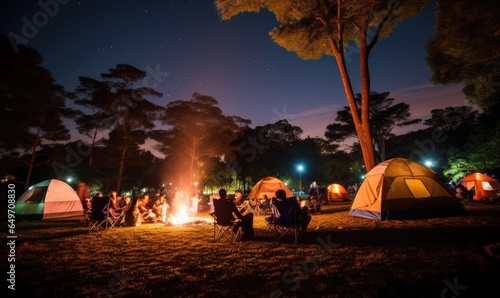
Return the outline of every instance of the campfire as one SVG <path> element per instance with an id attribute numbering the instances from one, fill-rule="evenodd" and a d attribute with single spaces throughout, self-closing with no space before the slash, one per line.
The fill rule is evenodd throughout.
<path id="1" fill-rule="evenodd" d="M 178 191 L 171 199 L 170 213 L 167 221 L 163 220 L 168 225 L 173 225 L 177 226 L 182 225 L 192 225 L 205 224 L 209 222 L 205 219 L 197 217 L 198 207 L 199 202 L 197 197 L 190 197 L 186 192 L 182 191 Z M 167 212 L 162 213 L 167 215 Z"/>

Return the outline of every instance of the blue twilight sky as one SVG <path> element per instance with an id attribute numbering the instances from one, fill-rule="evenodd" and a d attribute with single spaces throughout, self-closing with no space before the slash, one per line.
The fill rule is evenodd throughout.
<path id="1" fill-rule="evenodd" d="M 149 76 L 142 84 L 155 87 L 164 97 L 152 101 L 163 106 L 173 100 L 190 99 L 193 92 L 214 96 L 225 115 L 236 115 L 252 120 L 253 126 L 262 125 L 284 119 L 304 130 L 304 136 L 322 137 L 328 124 L 334 121 L 337 111 L 347 103 L 334 58 L 328 56 L 318 60 L 303 60 L 274 43 L 268 34 L 277 24 L 272 14 L 267 12 L 240 15 L 229 21 L 222 21 L 212 0 L 178 0 L 164 1 L 154 0 L 86 1 L 64 0 L 17 1 L 9 0 L 0 2 L 0 34 L 13 33 L 24 38 L 28 46 L 37 49 L 44 59 L 44 66 L 50 70 L 58 84 L 64 85 L 69 92 L 77 86 L 79 76 L 97 77 L 120 63 L 126 63 L 148 72 Z M 371 89 L 377 92 L 390 92 L 397 102 L 409 103 L 413 117 L 427 119 L 432 109 L 466 104 L 460 86 L 434 86 L 430 81 L 431 73 L 425 62 L 425 44 L 434 34 L 433 3 L 419 15 L 404 20 L 387 39 L 380 40 L 370 57 Z M 355 91 L 360 92 L 357 55 L 352 55 L 348 61 Z"/>

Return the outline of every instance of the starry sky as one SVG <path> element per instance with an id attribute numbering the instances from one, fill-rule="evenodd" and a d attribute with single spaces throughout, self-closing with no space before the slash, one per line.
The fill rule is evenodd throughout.
<path id="1" fill-rule="evenodd" d="M 24 1 L 5 0 L 0 3 L 0 34 L 14 33 L 25 38 L 28 46 L 37 49 L 45 60 L 43 66 L 50 70 L 56 82 L 72 92 L 77 85 L 79 75 L 98 79 L 100 74 L 120 63 L 130 64 L 147 72 L 148 76 L 141 84 L 152 87 L 163 94 L 162 98 L 150 100 L 162 106 L 173 100 L 189 100 L 193 92 L 214 96 L 225 115 L 237 115 L 252 121 L 252 126 L 263 125 L 285 119 L 304 130 L 303 137 L 323 137 L 327 125 L 334 121 L 337 111 L 348 105 L 334 57 L 326 56 L 318 60 L 304 60 L 273 42 L 268 33 L 278 24 L 272 14 L 268 12 L 242 14 L 228 21 L 222 20 L 212 0 L 140 0 L 93 1 L 59 0 Z M 435 86 L 430 82 L 431 73 L 425 62 L 425 42 L 434 35 L 434 16 L 432 3 L 420 15 L 406 19 L 394 30 L 390 37 L 379 41 L 370 58 L 371 90 L 377 92 L 388 92 L 398 102 L 408 102 L 413 117 L 427 119 L 432 109 L 467 104 L 461 91 L 462 85 Z M 347 60 L 356 94 L 360 90 L 358 57 L 352 54 Z"/>

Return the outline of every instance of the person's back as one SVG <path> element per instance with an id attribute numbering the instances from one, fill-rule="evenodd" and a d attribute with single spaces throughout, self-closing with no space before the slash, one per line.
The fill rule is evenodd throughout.
<path id="1" fill-rule="evenodd" d="M 301 207 L 295 197 L 291 198 L 286 198 L 286 193 L 285 191 L 280 189 L 276 191 L 276 199 L 282 201 L 289 200 L 295 204 L 297 209 L 300 213 L 298 215 L 302 233 L 306 233 L 307 232 L 307 228 L 311 220 L 311 215 L 309 214 L 309 210 L 307 206 Z"/>
<path id="2" fill-rule="evenodd" d="M 125 222 L 127 226 L 133 226 L 140 225 L 140 218 L 139 214 L 140 214 L 138 207 L 138 198 L 139 197 L 135 196 L 134 197 L 131 201 L 128 210 L 126 211 L 125 218 Z"/>
<path id="3" fill-rule="evenodd" d="M 219 189 L 219 199 L 214 199 L 214 206 L 216 215 L 219 216 L 218 210 L 224 210 L 227 212 L 223 212 L 224 216 L 235 216 L 241 220 L 243 233 L 242 238 L 245 239 L 249 239 L 254 236 L 253 223 L 253 213 L 250 213 L 243 215 L 239 212 L 234 202 L 227 198 L 227 193 L 225 189 Z M 224 218 L 223 221 L 232 219 Z"/>
<path id="4" fill-rule="evenodd" d="M 232 220 L 236 219 L 240 219 L 241 220 L 242 218 L 233 202 L 225 198 L 221 198 L 217 199 L 214 199 L 213 203 L 214 205 L 214 212 L 217 217 L 218 222 L 223 223 L 221 224 L 225 225 L 229 224 Z"/>

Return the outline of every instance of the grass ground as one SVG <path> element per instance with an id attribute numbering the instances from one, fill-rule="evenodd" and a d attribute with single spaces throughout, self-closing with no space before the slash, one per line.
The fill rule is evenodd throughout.
<path id="1" fill-rule="evenodd" d="M 15 291 L 6 290 L 13 297 L 275 297 L 486 297 L 488 292 L 497 297 L 500 278 L 500 261 L 497 254 L 488 253 L 489 245 L 500 244 L 500 204 L 492 205 L 479 204 L 466 206 L 469 215 L 447 218 L 378 222 L 348 216 L 349 203 L 337 203 L 323 206 L 322 214 L 313 215 L 308 235 L 297 245 L 286 242 L 274 242 L 261 215 L 255 218 L 256 239 L 234 244 L 213 241 L 213 225 L 202 221 L 186 226 L 171 226 L 144 224 L 138 227 L 117 228 L 108 232 L 90 233 L 79 218 L 31 222 L 16 222 L 15 262 L 8 262 L 15 265 Z M 9 247 L 2 241 L 2 259 L 7 259 Z M 199 217 L 211 221 L 208 213 L 200 213 Z M 10 269 L 2 264 L 2 273 Z"/>

